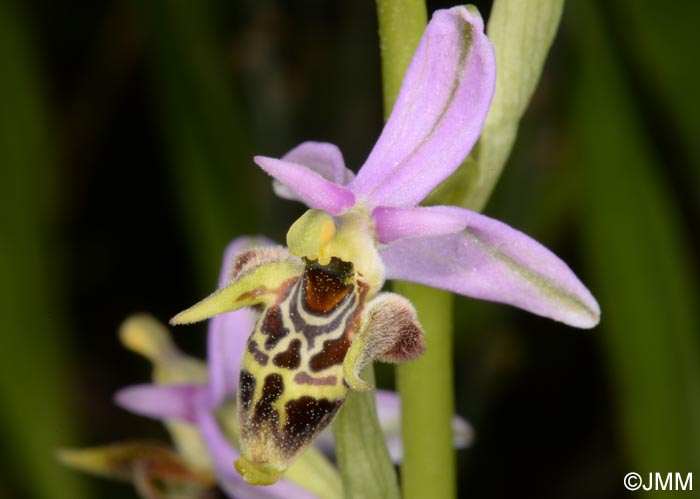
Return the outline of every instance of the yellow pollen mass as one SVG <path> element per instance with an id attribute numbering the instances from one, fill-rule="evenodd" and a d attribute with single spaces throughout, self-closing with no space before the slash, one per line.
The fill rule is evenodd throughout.
<path id="1" fill-rule="evenodd" d="M 332 217 L 323 211 L 311 209 L 299 218 L 290 228 L 287 234 L 287 245 L 291 254 L 300 257 L 307 257 L 313 259 L 322 258 L 330 260 L 326 246 L 334 237 L 336 232 L 335 223 Z"/>

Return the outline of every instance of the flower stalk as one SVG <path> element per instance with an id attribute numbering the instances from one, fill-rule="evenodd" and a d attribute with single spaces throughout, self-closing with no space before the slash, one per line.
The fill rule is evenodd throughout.
<path id="1" fill-rule="evenodd" d="M 336 454 L 343 479 L 345 498 L 400 497 L 396 476 L 377 420 L 373 397 L 367 393 L 352 393 L 346 402 L 343 410 L 334 424 L 334 436 L 336 440 Z M 379 25 L 385 118 L 388 118 L 399 91 L 407 68 L 427 23 L 427 10 L 423 0 L 400 2 L 393 0 L 377 0 L 377 10 Z M 363 379 L 373 383 L 373 368 L 370 364 L 363 372 Z M 452 448 L 452 439 L 448 445 Z M 414 286 L 405 284 L 409 288 Z"/>
<path id="2" fill-rule="evenodd" d="M 426 202 L 449 202 L 480 211 L 485 206 L 512 148 L 520 119 L 533 93 L 560 20 L 564 0 L 545 0 L 526 5 L 502 0 L 494 2 L 487 32 L 494 44 L 499 70 L 495 96 L 477 147 L 458 172 L 435 191 Z M 451 428 L 447 421 L 453 409 L 451 322 L 452 296 L 413 284 L 398 282 L 396 290 L 413 302 L 426 330 L 426 354 L 416 362 L 397 366 L 398 384 L 403 406 L 402 421 L 405 454 L 402 469 L 402 487 L 406 498 L 426 496 L 455 497 L 454 451 L 449 444 Z M 382 11 L 391 12 L 399 7 L 408 9 L 402 16 L 407 19 L 413 12 L 415 19 L 425 20 L 414 7 L 403 7 L 404 3 L 387 0 L 379 10 L 386 115 L 390 113 L 396 90 L 400 84 L 395 75 L 402 75 L 406 63 L 388 49 L 392 47 L 413 47 L 417 36 L 413 30 L 396 30 Z M 422 430 L 427 424 L 435 429 L 428 438 Z M 415 22 L 407 22 L 408 26 L 415 27 Z"/>
<path id="3" fill-rule="evenodd" d="M 429 497 L 451 498 L 456 496 L 455 454 L 453 449 L 451 419 L 454 412 L 452 368 L 452 294 L 410 283 L 400 282 L 395 284 L 395 290 L 412 302 L 426 331 L 426 352 L 419 360 L 397 366 L 397 384 L 403 407 L 401 419 L 404 457 L 401 467 L 402 497 L 406 499 Z M 385 118 L 389 117 L 409 63 L 427 23 L 426 5 L 423 0 L 400 1 L 394 0 L 378 0 L 377 5 L 381 46 L 382 74 Z"/>
<path id="4" fill-rule="evenodd" d="M 397 383 L 402 405 L 402 432 L 404 451 L 404 458 L 401 468 L 403 499 L 414 499 L 429 497 L 451 498 L 456 497 L 456 471 L 451 420 L 454 413 L 452 314 L 453 297 L 451 293 L 405 282 L 397 282 L 394 286 L 395 291 L 410 299 L 415 307 L 425 331 L 426 351 L 421 358 L 413 362 L 397 366 Z"/>
<path id="5" fill-rule="evenodd" d="M 377 12 L 379 28 L 382 75 L 382 83 L 385 120 L 388 119 L 402 83 L 405 73 L 427 24 L 427 10 L 424 0 L 377 0 Z"/>

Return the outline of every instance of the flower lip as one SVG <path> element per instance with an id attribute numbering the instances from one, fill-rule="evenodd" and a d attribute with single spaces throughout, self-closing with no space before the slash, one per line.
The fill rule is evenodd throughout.
<path id="1" fill-rule="evenodd" d="M 325 273 L 334 276 L 341 280 L 345 281 L 354 274 L 354 267 L 352 262 L 345 261 L 336 257 L 332 257 L 329 264 L 323 265 L 316 260 L 304 259 L 306 268 L 309 269 L 320 269 Z"/>
<path id="2" fill-rule="evenodd" d="M 212 412 L 205 405 L 199 405 L 195 412 L 196 422 L 209 449 L 220 484 L 227 494 L 231 497 L 246 499 L 314 499 L 316 495 L 286 480 L 281 480 L 263 489 L 249 485 L 233 467 L 233 462 L 241 456 L 230 443 L 222 431 Z"/>

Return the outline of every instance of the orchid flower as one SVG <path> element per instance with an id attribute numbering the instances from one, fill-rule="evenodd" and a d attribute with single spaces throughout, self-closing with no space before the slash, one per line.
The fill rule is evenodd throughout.
<path id="1" fill-rule="evenodd" d="M 346 168 L 340 150 L 332 143 L 304 142 L 279 159 L 257 156 L 254 161 L 275 180 L 275 191 L 282 197 L 300 200 L 311 208 L 291 226 L 287 235 L 288 251 L 283 248 L 252 251 L 239 256 L 228 282 L 212 295 L 171 319 L 172 324 L 190 323 L 244 307 L 255 306 L 263 312 L 247 344 L 238 391 L 238 411 L 242 455 L 235 466 L 250 484 L 272 484 L 335 417 L 350 389 L 366 390 L 372 387 L 358 376 L 361 369 L 371 361 L 399 362 L 416 359 L 424 350 L 423 333 L 412 305 L 402 296 L 380 291 L 386 279 L 398 279 L 425 284 L 475 298 L 506 303 L 576 327 L 591 328 L 598 322 L 600 311 L 595 299 L 564 262 L 528 236 L 494 219 L 456 206 L 417 206 L 442 181 L 456 171 L 477 140 L 489 108 L 495 85 L 495 61 L 493 49 L 483 30 L 483 20 L 473 8 L 456 7 L 434 13 L 408 69 L 392 113 L 370 155 L 356 176 Z"/>
<path id="2" fill-rule="evenodd" d="M 285 479 L 263 489 L 254 487 L 246 483 L 231 465 L 240 456 L 235 445 L 238 439 L 234 421 L 235 411 L 232 404 L 238 388 L 239 369 L 246 344 L 247 335 L 254 327 L 258 315 L 253 309 L 243 309 L 215 317 L 209 322 L 207 349 L 207 379 L 205 384 L 191 379 L 189 383 L 181 379 L 178 384 L 161 384 L 137 385 L 120 390 L 115 397 L 116 403 L 131 412 L 169 422 L 178 421 L 196 429 L 210 460 L 220 488 L 230 497 L 249 499 L 309 499 L 317 497 L 328 499 L 341 497 L 340 480 L 334 468 L 319 451 L 312 449 L 305 458 L 298 461 L 296 469 L 290 469 Z M 247 249 L 261 244 L 269 247 L 273 243 L 263 238 L 242 238 L 231 243 L 225 251 L 220 278 L 221 286 L 227 282 L 236 262 L 236 255 Z M 167 361 L 173 362 L 172 354 Z"/>
<path id="3" fill-rule="evenodd" d="M 115 397 L 117 404 L 134 413 L 162 420 L 170 432 L 177 452 L 159 445 L 132 443 L 61 452 L 63 461 L 81 469 L 134 482 L 142 496 L 147 498 L 174 497 L 185 488 L 184 497 L 198 497 L 217 484 L 229 497 L 257 499 L 302 499 L 313 498 L 332 499 L 343 497 L 338 472 L 318 450 L 311 448 L 287 471 L 284 478 L 270 487 L 261 488 L 248 485 L 231 465 L 240 456 L 235 446 L 238 440 L 233 404 L 238 386 L 239 367 L 246 347 L 247 333 L 253 329 L 258 315 L 252 309 L 242 309 L 217 316 L 209 322 L 207 364 L 180 352 L 172 341 L 166 329 L 150 316 L 140 315 L 127 319 L 120 329 L 121 340 L 129 348 L 147 357 L 153 364 L 153 384 L 136 385 L 120 390 Z M 397 464 L 401 461 L 402 453 L 399 435 L 400 404 L 396 393 L 381 390 L 376 393 L 378 413 L 392 457 Z M 259 245 L 272 246 L 271 242 L 263 238 L 242 237 L 233 241 L 225 251 L 220 283 L 226 283 L 239 254 Z M 454 416 L 455 447 L 462 448 L 471 440 L 471 427 L 461 418 Z M 329 455 L 333 452 L 332 437 L 327 433 L 319 441 L 319 448 Z M 165 483 L 165 494 L 158 495 L 159 483 Z"/>
<path id="4" fill-rule="evenodd" d="M 470 297 L 504 303 L 581 328 L 594 327 L 599 319 L 600 309 L 594 298 L 563 261 L 534 240 L 501 222 L 469 210 L 452 206 L 417 206 L 439 183 L 455 172 L 476 142 L 487 114 L 495 86 L 495 61 L 492 46 L 484 34 L 482 18 L 462 6 L 434 13 L 408 69 L 392 113 L 368 158 L 355 177 L 345 166 L 342 155 L 336 146 L 328 143 L 306 142 L 293 149 L 280 159 L 258 156 L 254 161 L 276 180 L 278 196 L 301 200 L 315 211 L 322 211 L 333 217 L 334 224 L 340 226 L 355 218 L 363 237 L 372 241 L 380 256 L 385 278 L 409 281 L 447 290 Z M 317 253 L 324 254 L 335 241 L 318 246 Z"/>

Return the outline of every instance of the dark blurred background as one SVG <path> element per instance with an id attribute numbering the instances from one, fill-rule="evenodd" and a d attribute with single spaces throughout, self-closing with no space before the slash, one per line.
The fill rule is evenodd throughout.
<path id="1" fill-rule="evenodd" d="M 118 324 L 131 312 L 148 311 L 163 321 L 208 293 L 216 283 L 221 253 L 227 241 L 241 234 L 265 233 L 281 242 L 290 223 L 303 212 L 302 206 L 274 198 L 268 178 L 252 164 L 252 154 L 279 156 L 301 141 L 312 139 L 338 143 L 350 168 L 360 167 L 383 126 L 375 4 L 369 0 L 311 1 L 150 0 L 145 2 L 8 0 L 0 2 L 0 221 L 0 497 L 54 499 L 136 497 L 130 486 L 87 477 L 63 468 L 52 459 L 55 447 L 95 445 L 130 438 L 167 439 L 159 424 L 126 413 L 111 403 L 115 389 L 149 379 L 150 365 L 118 344 Z M 697 56 L 700 4 L 694 0 L 571 0 L 508 166 L 486 212 L 534 236 L 565 259 L 600 300 L 604 315 L 598 329 L 581 332 L 507 307 L 457 298 L 456 361 L 457 410 L 476 428 L 475 444 L 458 454 L 461 498 L 629 498 L 621 480 L 626 472 L 693 472 L 700 488 L 700 380 L 698 268 L 700 201 L 700 115 Z M 176 341 L 186 351 L 203 356 L 205 325 L 177 329 Z M 391 368 L 380 368 L 381 383 L 392 386 Z M 475 2 L 486 18 L 491 2 Z M 434 1 L 429 10 L 452 5 Z"/>

